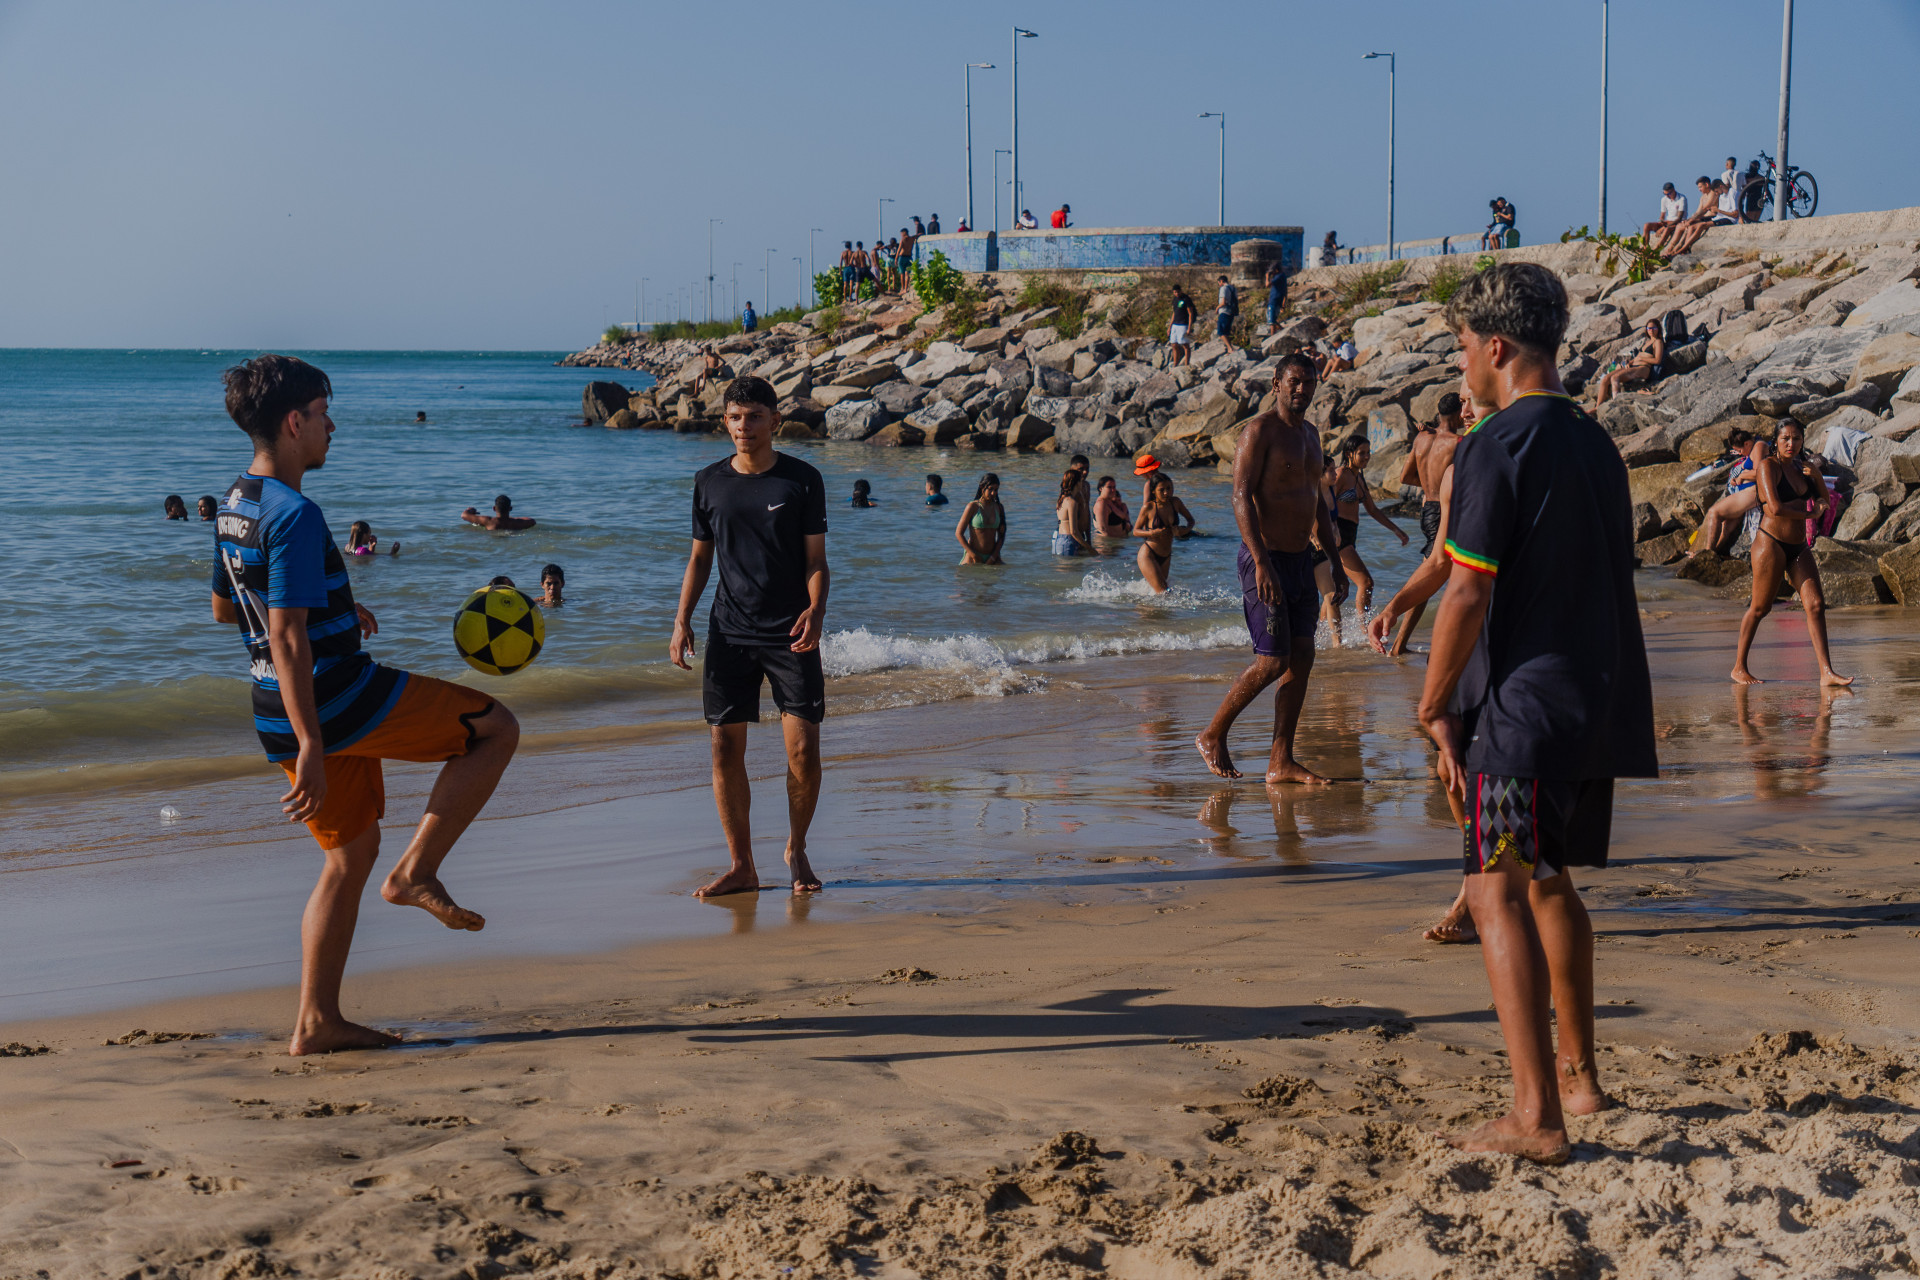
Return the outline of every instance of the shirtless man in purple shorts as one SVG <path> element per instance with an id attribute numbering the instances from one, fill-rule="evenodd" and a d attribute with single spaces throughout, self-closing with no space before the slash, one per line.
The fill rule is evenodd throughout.
<path id="1" fill-rule="evenodd" d="M 1207 766 L 1217 777 L 1240 778 L 1227 749 L 1227 736 L 1236 718 L 1262 691 L 1277 681 L 1274 734 L 1266 775 L 1267 783 L 1325 784 L 1329 781 L 1294 760 L 1294 739 L 1312 666 L 1318 601 L 1309 540 L 1328 552 L 1334 578 L 1334 602 L 1343 602 L 1350 588 L 1338 556 L 1339 539 L 1325 501 L 1324 458 L 1317 429 L 1304 418 L 1319 382 L 1312 361 L 1297 353 L 1283 357 L 1274 375 L 1275 407 L 1248 423 L 1235 454 L 1233 504 L 1242 541 L 1237 560 L 1254 660 L 1233 684 L 1209 725 L 1194 741 Z"/>

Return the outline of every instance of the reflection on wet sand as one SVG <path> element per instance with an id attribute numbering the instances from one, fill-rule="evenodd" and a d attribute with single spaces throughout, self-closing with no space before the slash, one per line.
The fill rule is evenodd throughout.
<path id="1" fill-rule="evenodd" d="M 1752 771 L 1755 799 L 1766 800 L 1807 797 L 1823 789 L 1829 764 L 1833 711 L 1836 700 L 1858 697 L 1852 688 L 1827 686 L 1783 688 L 1756 693 L 1754 685 L 1732 684 L 1735 717 Z M 1812 755 L 1781 755 L 1773 745 L 1792 746 L 1803 732 Z"/>

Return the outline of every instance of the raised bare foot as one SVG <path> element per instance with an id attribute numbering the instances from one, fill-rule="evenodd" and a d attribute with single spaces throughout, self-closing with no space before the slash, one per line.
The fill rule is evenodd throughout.
<path id="1" fill-rule="evenodd" d="M 1841 676 L 1829 669 L 1822 673 L 1820 684 L 1824 687 L 1843 687 L 1850 686 L 1855 678 Z"/>
<path id="2" fill-rule="evenodd" d="M 1467 905 L 1463 899 L 1457 899 L 1441 920 L 1423 932 L 1423 939 L 1448 944 L 1470 944 L 1478 941 L 1478 934 Z"/>
<path id="3" fill-rule="evenodd" d="M 1294 784 L 1315 786 L 1320 785 L 1330 785 L 1332 780 L 1316 773 L 1295 761 L 1290 760 L 1270 764 L 1264 779 L 1269 785 Z"/>
<path id="4" fill-rule="evenodd" d="M 1736 683 L 1748 685 L 1756 685 L 1765 682 L 1754 676 L 1743 667 L 1735 667 L 1731 673 L 1731 679 Z"/>
<path id="5" fill-rule="evenodd" d="M 1455 1149 L 1469 1153 L 1489 1152 L 1515 1155 L 1545 1165 L 1563 1165 L 1570 1157 L 1571 1147 L 1564 1129 L 1526 1129 L 1513 1115 L 1509 1114 L 1466 1133 L 1454 1135 L 1445 1139 Z"/>
<path id="6" fill-rule="evenodd" d="M 785 857 L 792 876 L 792 889 L 795 895 L 819 892 L 823 889 L 823 884 L 812 870 L 804 849 L 795 849 L 790 841 Z"/>
<path id="7" fill-rule="evenodd" d="M 399 1037 L 368 1027 L 340 1019 L 329 1022 L 319 1022 L 296 1030 L 289 1044 L 289 1056 L 298 1056 L 354 1050 L 380 1049 L 401 1043 Z"/>
<path id="8" fill-rule="evenodd" d="M 1563 1112 L 1572 1115 L 1589 1115 L 1612 1109 L 1616 1104 L 1600 1085 L 1595 1064 L 1564 1061 L 1558 1064 L 1558 1088 Z"/>
<path id="9" fill-rule="evenodd" d="M 449 928 L 457 930 L 481 931 L 487 922 L 480 914 L 457 905 L 437 877 L 409 878 L 397 867 L 383 883 L 381 894 L 384 900 L 392 904 L 413 906 L 427 911 Z"/>
<path id="10" fill-rule="evenodd" d="M 1244 775 L 1234 767 L 1224 741 L 1210 740 L 1204 730 L 1194 740 L 1195 745 L 1209 769 L 1214 775 L 1225 778 L 1239 778 Z"/>
<path id="11" fill-rule="evenodd" d="M 745 892 L 757 892 L 761 886 L 754 868 L 730 870 L 709 884 L 695 891 L 694 896 L 705 898 Z"/>

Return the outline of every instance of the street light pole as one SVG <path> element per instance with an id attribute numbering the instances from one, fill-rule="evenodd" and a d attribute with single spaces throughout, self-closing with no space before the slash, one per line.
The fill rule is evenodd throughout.
<path id="1" fill-rule="evenodd" d="M 1017 27 L 1012 28 L 1011 44 L 1012 50 L 1012 86 L 1011 109 L 1012 117 L 1011 140 L 1011 177 L 1010 218 L 1017 228 L 1021 190 L 1019 175 L 1018 144 L 1018 41 L 1022 38 L 1036 38 L 1038 33 Z"/>
<path id="2" fill-rule="evenodd" d="M 1225 168 L 1226 152 L 1226 112 L 1203 112 L 1197 117 L 1203 119 L 1217 117 L 1220 121 L 1219 201 L 1218 214 L 1218 225 L 1222 227 L 1226 225 L 1224 215 Z"/>
<path id="3" fill-rule="evenodd" d="M 722 223 L 721 219 L 709 218 L 709 270 L 707 274 L 707 322 L 713 322 L 713 282 L 714 278 L 713 263 L 713 228 L 716 223 Z"/>
<path id="4" fill-rule="evenodd" d="M 1391 261 L 1394 257 L 1394 216 L 1395 138 L 1397 75 L 1397 60 L 1394 52 L 1369 52 L 1363 60 L 1385 57 L 1389 62 L 1390 83 L 1389 106 L 1389 147 L 1387 260 Z"/>
<path id="5" fill-rule="evenodd" d="M 973 173 L 971 158 L 971 101 L 970 74 L 972 69 L 994 69 L 994 64 L 966 64 L 964 73 L 966 90 L 965 123 L 965 146 L 967 175 L 966 190 L 967 226 L 971 229 L 974 225 L 974 196 Z"/>
<path id="6" fill-rule="evenodd" d="M 995 192 L 994 198 L 989 202 L 993 209 L 993 229 L 997 236 L 999 229 L 997 196 L 999 183 L 998 176 L 998 156 L 1011 153 L 1004 149 L 995 149 L 993 155 L 993 167 Z"/>
<path id="7" fill-rule="evenodd" d="M 1775 221 L 1782 221 L 1788 217 L 1789 182 L 1787 178 L 1789 141 L 1791 48 L 1793 23 L 1793 0 L 1784 0 L 1777 148 L 1777 168 L 1775 180 Z"/>
<path id="8" fill-rule="evenodd" d="M 770 292 L 770 260 L 773 249 L 769 248 L 765 252 L 763 264 L 763 293 L 762 310 L 771 311 Z"/>
<path id="9" fill-rule="evenodd" d="M 642 316 L 643 320 L 645 313 L 644 308 L 644 286 L 651 278 L 642 276 L 640 283 L 640 291 Z"/>
<path id="10" fill-rule="evenodd" d="M 1602 0 L 1601 118 L 1598 209 L 1598 230 L 1603 237 L 1606 233 L 1607 223 L 1607 177 L 1609 109 L 1608 96 L 1609 46 L 1609 0 Z"/>
<path id="11" fill-rule="evenodd" d="M 804 283 L 801 273 L 805 263 L 804 259 L 797 255 L 792 258 L 796 265 L 796 306 L 800 306 L 800 302 L 804 295 Z"/>
<path id="12" fill-rule="evenodd" d="M 733 317 L 737 318 L 739 314 L 738 289 L 738 267 L 743 264 L 735 261 L 732 265 L 732 303 L 731 312 Z"/>
<path id="13" fill-rule="evenodd" d="M 879 239 L 877 243 L 884 242 L 885 238 L 884 223 L 885 223 L 884 204 L 896 202 L 893 198 L 879 198 L 877 209 L 877 232 Z"/>
<path id="14" fill-rule="evenodd" d="M 809 235 L 808 274 L 810 282 L 817 278 L 814 238 L 815 233 L 825 233 L 823 228 L 810 228 Z M 806 295 L 814 307 L 818 306 L 817 292 L 810 283 Z"/>

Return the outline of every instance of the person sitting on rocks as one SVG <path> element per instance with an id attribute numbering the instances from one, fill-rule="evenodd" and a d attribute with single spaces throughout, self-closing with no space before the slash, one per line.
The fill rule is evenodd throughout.
<path id="1" fill-rule="evenodd" d="M 493 531 L 519 531 L 535 527 L 535 519 L 511 516 L 512 504 L 508 495 L 500 494 L 494 501 L 494 514 L 483 515 L 474 507 L 468 507 L 461 514 L 462 520 Z"/>
<path id="2" fill-rule="evenodd" d="M 1736 203 L 1741 221 L 1745 223 L 1756 223 L 1760 221 L 1767 188 L 1766 180 L 1760 172 L 1760 162 L 1756 160 L 1750 162 L 1747 170 L 1741 177 L 1737 192 Z"/>
<path id="3" fill-rule="evenodd" d="M 1687 251 L 1714 222 L 1719 210 L 1713 182 L 1703 175 L 1695 181 L 1700 197 L 1697 212 L 1670 232 L 1661 251 L 1663 256 L 1669 259 Z"/>
<path id="4" fill-rule="evenodd" d="M 1627 363 L 1601 377 L 1596 385 L 1595 406 L 1602 405 L 1629 385 L 1655 382 L 1667 373 L 1666 357 L 1667 351 L 1660 322 L 1650 319 L 1645 326 L 1645 339 L 1636 353 Z"/>
<path id="5" fill-rule="evenodd" d="M 1345 337 L 1328 356 L 1324 368 L 1324 375 L 1329 375 L 1350 371 L 1354 368 L 1358 353 L 1351 337 Z"/>
<path id="6" fill-rule="evenodd" d="M 1688 216 L 1686 196 L 1680 194 L 1672 182 L 1663 183 L 1659 220 L 1643 224 L 1641 235 L 1653 249 L 1659 250 L 1665 241 Z"/>
<path id="7" fill-rule="evenodd" d="M 710 383 L 718 379 L 723 366 L 717 351 L 710 347 L 702 352 L 703 366 L 696 376 L 693 387 L 693 394 L 698 395 L 704 393 Z"/>

